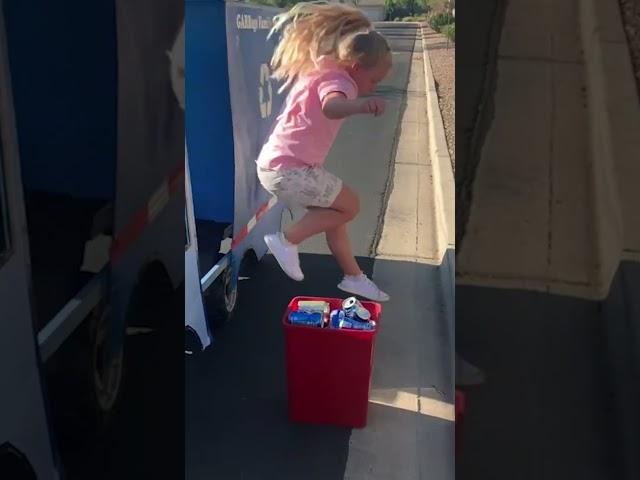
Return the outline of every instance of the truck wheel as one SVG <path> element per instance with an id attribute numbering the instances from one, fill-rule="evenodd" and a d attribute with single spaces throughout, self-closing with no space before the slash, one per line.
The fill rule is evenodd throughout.
<path id="1" fill-rule="evenodd" d="M 97 410 L 97 417 L 98 427 L 106 425 L 120 397 L 123 383 L 124 357 L 124 345 L 113 358 L 108 359 L 109 319 L 109 313 L 107 309 L 93 317 L 89 324 L 91 330 L 92 366 L 93 387 L 92 392 Z"/>
<path id="2" fill-rule="evenodd" d="M 239 284 L 233 284 L 231 272 L 231 268 L 227 268 L 210 288 L 205 295 L 205 308 L 207 312 L 207 317 L 210 323 L 213 328 L 218 328 L 231 319 L 237 305 L 239 292 Z M 258 262 L 255 252 L 250 248 L 244 255 L 240 265 L 239 280 L 246 278 L 251 278 L 257 268 Z"/>
<path id="3" fill-rule="evenodd" d="M 208 319 L 212 327 L 219 328 L 232 318 L 237 302 L 238 293 L 237 286 L 233 281 L 231 271 L 231 267 L 227 267 L 224 271 L 216 280 L 207 292 L 205 296 L 205 307 Z"/>
<path id="4" fill-rule="evenodd" d="M 119 406 L 124 383 L 125 363 L 125 355 L 124 346 L 109 362 L 108 355 L 109 309 L 101 303 L 70 337 L 68 343 L 58 352 L 59 356 L 52 365 L 56 369 L 51 375 L 52 411 L 55 430 L 59 433 L 62 446 L 85 446 L 90 438 L 101 435 L 108 428 Z"/>

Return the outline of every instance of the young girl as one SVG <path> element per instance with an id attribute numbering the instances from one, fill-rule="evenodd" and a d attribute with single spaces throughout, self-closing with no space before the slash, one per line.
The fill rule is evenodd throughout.
<path id="1" fill-rule="evenodd" d="M 272 33 L 282 31 L 282 38 L 274 53 L 271 63 L 275 78 L 284 81 L 283 89 L 291 86 L 286 104 L 257 160 L 259 180 L 265 189 L 287 204 L 306 207 L 307 213 L 287 231 L 265 236 L 265 242 L 285 273 L 294 280 L 301 281 L 304 277 L 300 267 L 297 245 L 312 236 L 324 231 L 329 248 L 345 274 L 339 286 L 341 290 L 377 301 L 387 301 L 390 297 L 378 288 L 360 269 L 352 252 L 346 225 L 359 213 L 359 200 L 356 194 L 336 176 L 322 167 L 344 118 L 357 114 L 382 115 L 386 104 L 380 97 L 358 98 L 372 93 L 391 68 L 391 55 L 389 45 L 382 35 L 373 30 L 372 24 L 359 9 L 339 4 L 299 3 L 288 12 L 275 17 Z"/>

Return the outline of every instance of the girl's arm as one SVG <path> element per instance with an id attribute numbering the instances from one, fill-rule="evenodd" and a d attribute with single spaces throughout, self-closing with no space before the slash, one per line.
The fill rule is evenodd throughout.
<path id="1" fill-rule="evenodd" d="M 330 119 L 340 119 L 357 114 L 372 114 L 376 116 L 380 115 L 384 112 L 385 106 L 384 99 L 374 97 L 363 100 L 358 99 L 354 100 L 347 99 L 345 95 L 338 92 L 334 92 L 325 96 L 322 106 L 322 110 L 326 117 Z"/>

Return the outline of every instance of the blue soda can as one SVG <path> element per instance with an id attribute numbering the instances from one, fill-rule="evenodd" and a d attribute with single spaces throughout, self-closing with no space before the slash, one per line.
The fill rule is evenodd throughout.
<path id="1" fill-rule="evenodd" d="M 348 319 L 344 318 L 346 319 L 339 321 L 339 328 L 343 329 L 366 330 L 375 330 L 375 321 L 361 321 Z"/>
<path id="2" fill-rule="evenodd" d="M 343 310 L 335 310 L 331 312 L 330 319 L 330 324 L 331 328 L 342 329 L 372 330 L 374 330 L 376 325 L 374 321 L 362 321 L 357 319 L 349 318 Z"/>
<path id="3" fill-rule="evenodd" d="M 347 318 L 365 321 L 370 320 L 371 316 L 370 312 L 358 301 L 356 297 L 349 297 L 343 301 L 342 308 L 344 311 Z"/>
<path id="4" fill-rule="evenodd" d="M 324 322 L 324 317 L 323 313 L 319 312 L 292 311 L 289 315 L 289 322 L 292 324 L 297 325 L 318 327 L 322 327 Z"/>
<path id="5" fill-rule="evenodd" d="M 330 315 L 330 327 L 333 328 L 340 328 L 340 322 L 345 319 L 345 312 L 342 310 L 333 310 Z"/>

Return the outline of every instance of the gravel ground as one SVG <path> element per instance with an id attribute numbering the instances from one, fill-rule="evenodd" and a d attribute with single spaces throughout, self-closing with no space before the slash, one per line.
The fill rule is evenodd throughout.
<path id="1" fill-rule="evenodd" d="M 429 28 L 426 28 L 426 41 L 439 99 L 447 143 L 452 162 L 452 166 L 455 172 L 455 44 L 447 41 L 446 37 L 435 32 Z"/>
<path id="2" fill-rule="evenodd" d="M 623 23 L 628 38 L 632 61 L 639 93 L 640 95 L 640 0 L 619 0 L 621 7 Z"/>

